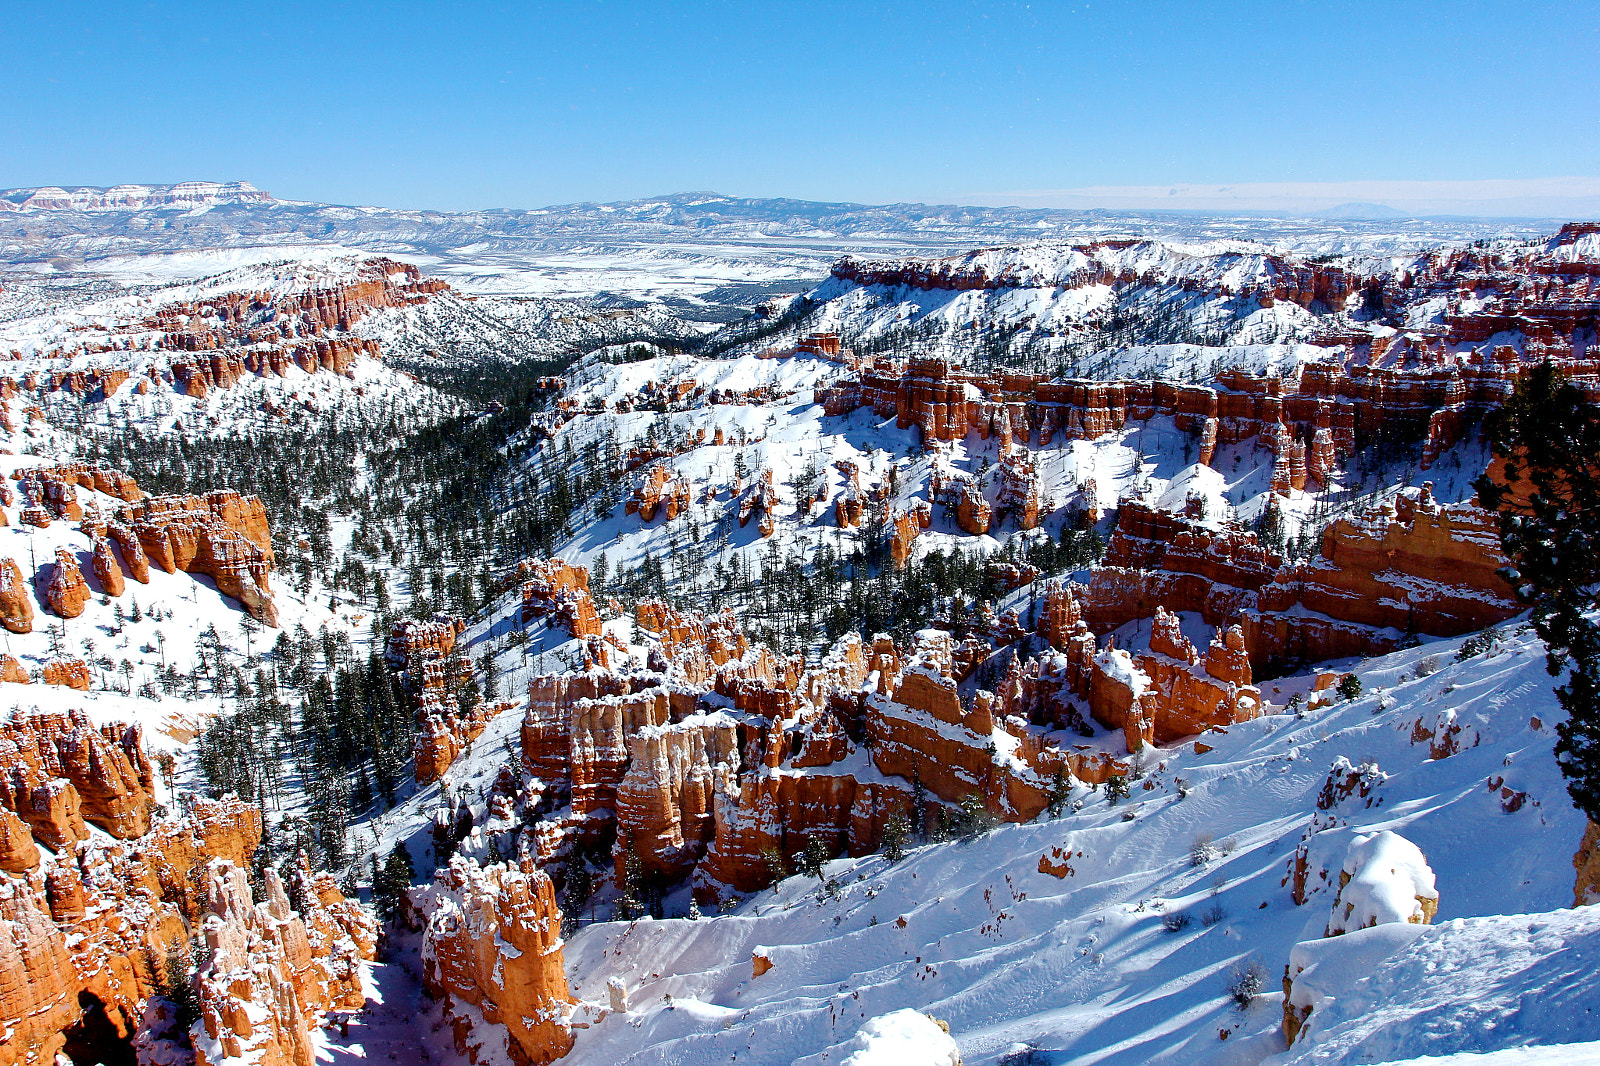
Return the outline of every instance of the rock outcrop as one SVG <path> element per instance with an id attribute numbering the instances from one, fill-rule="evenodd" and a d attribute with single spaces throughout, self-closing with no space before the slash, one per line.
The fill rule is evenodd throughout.
<path id="1" fill-rule="evenodd" d="M 24 873 L 38 864 L 40 856 L 29 826 L 8 807 L 0 807 L 0 869 L 10 873 Z"/>
<path id="2" fill-rule="evenodd" d="M 76 515 L 67 510 L 68 505 L 76 507 L 75 487 L 97 491 L 127 502 L 137 502 L 146 496 L 131 475 L 106 467 L 71 463 L 16 471 L 12 476 L 19 481 L 24 493 L 47 504 L 58 518 L 81 518 L 81 507 Z"/>
<path id="3" fill-rule="evenodd" d="M 169 382 L 178 393 L 202 399 L 215 389 L 233 388 L 248 374 L 282 376 L 294 371 L 348 374 L 357 357 L 382 358 L 379 342 L 348 333 L 359 320 L 375 310 L 416 305 L 449 288 L 443 281 L 422 278 L 416 266 L 373 256 L 344 271 L 330 271 L 325 284 L 308 286 L 298 277 L 274 292 L 244 289 L 208 292 L 201 301 L 171 301 L 138 318 L 121 321 L 98 320 L 93 327 L 79 330 L 69 344 L 36 353 L 42 360 L 70 360 L 70 369 L 28 375 L 26 389 L 68 390 L 90 401 L 115 394 L 137 372 L 139 391 L 146 391 L 154 381 Z M 165 359 L 133 361 L 132 352 L 161 352 Z M 78 473 L 83 467 L 62 468 Z"/>
<path id="4" fill-rule="evenodd" d="M 32 679 L 28 672 L 14 656 L 6 655 L 0 655 L 0 682 L 7 682 L 25 684 L 31 683 Z"/>
<path id="5" fill-rule="evenodd" d="M 1351 837 L 1324 934 L 1324 939 L 1385 925 L 1428 925 L 1438 911 L 1439 898 L 1433 873 L 1419 849 L 1409 841 L 1390 830 Z M 1326 940 L 1305 942 L 1295 947 L 1284 975 L 1283 1025 L 1286 1042 L 1292 1046 L 1316 1001 L 1319 978 L 1315 966 L 1324 957 Z"/>
<path id="6" fill-rule="evenodd" d="M 89 598 L 90 591 L 81 571 L 76 558 L 70 551 L 58 547 L 55 551 L 54 561 L 48 576 L 44 581 L 43 597 L 53 612 L 63 618 L 75 618 L 81 615 Z"/>
<path id="7" fill-rule="evenodd" d="M 558 812 L 531 825 L 525 842 L 530 854 L 560 866 L 571 849 L 610 845 L 622 879 L 633 865 L 654 884 L 692 875 L 703 901 L 730 887 L 747 892 L 771 882 L 771 852 L 792 858 L 816 840 L 833 852 L 868 853 L 880 844 L 886 823 L 909 812 L 921 781 L 929 818 L 976 793 L 998 818 L 1030 819 L 1046 805 L 1051 789 L 1072 778 L 1103 781 L 1118 765 L 1098 752 L 1061 749 L 1045 737 L 1063 721 L 1083 722 L 1071 690 L 1073 671 L 1065 656 L 1014 669 L 996 693 L 980 692 L 969 708 L 955 693 L 955 646 L 947 634 L 925 633 L 909 651 L 880 636 L 870 647 L 852 635 L 839 642 L 822 663 L 809 669 L 746 640 L 729 617 L 701 617 L 648 601 L 638 606 L 635 632 L 653 642 L 643 664 L 620 659 L 599 640 L 587 671 L 532 679 L 522 729 L 523 763 L 540 803 Z"/>
<path id="8" fill-rule="evenodd" d="M 1182 632 L 1177 617 L 1159 607 L 1153 619 L 1148 652 L 1132 653 L 1109 647 L 1093 660 L 1088 699 L 1093 716 L 1107 727 L 1121 730 L 1131 752 L 1151 743 L 1169 743 L 1177 739 L 1259 716 L 1263 709 L 1260 691 L 1251 684 L 1251 671 L 1242 630 L 1236 625 L 1216 635 L 1203 659 Z"/>
<path id="9" fill-rule="evenodd" d="M 1253 660 L 1260 664 L 1376 654 L 1393 649 L 1405 633 L 1447 636 L 1473 631 L 1506 620 L 1521 610 L 1514 591 L 1498 573 L 1506 564 L 1493 515 L 1472 504 L 1438 504 L 1426 484 L 1415 496 L 1405 494 L 1364 517 L 1338 520 L 1324 533 L 1320 558 L 1304 566 L 1284 568 L 1259 592 L 1255 609 L 1245 611 L 1241 619 Z"/>
<path id="10" fill-rule="evenodd" d="M 108 534 L 120 553 L 130 575 L 135 580 L 144 584 L 149 584 L 149 565 L 148 558 L 138 537 L 126 527 L 116 523 L 108 525 Z"/>
<path id="11" fill-rule="evenodd" d="M 232 800 L 219 802 L 198 801 L 184 820 L 164 822 L 143 838 L 106 847 L 93 844 L 66 851 L 17 877 L 0 878 L 0 1021 L 9 1037 L 0 1046 L 0 1065 L 50 1064 L 88 1019 L 108 1028 L 116 1040 L 130 1038 L 139 1026 L 144 1004 L 166 977 L 167 959 L 186 956 L 187 922 L 199 919 L 201 901 L 195 889 L 200 868 L 213 857 L 246 864 L 261 839 L 259 810 Z"/>
<path id="12" fill-rule="evenodd" d="M 135 536 L 145 557 L 167 573 L 182 571 L 210 576 L 221 592 L 238 600 L 247 612 L 266 625 L 277 626 L 277 612 L 269 584 L 269 575 L 275 561 L 265 507 L 258 498 L 223 489 L 202 495 L 152 497 L 118 511 L 118 522 Z"/>
<path id="13" fill-rule="evenodd" d="M 0 1023 L 8 1037 L 0 1046 L 0 1066 L 47 1065 L 64 1049 L 76 1057 L 116 1055 L 141 1027 L 149 998 L 185 977 L 168 969 L 188 961 L 191 930 L 202 921 L 206 956 L 193 980 L 202 1014 L 194 1029 L 197 1061 L 214 1064 L 244 1058 L 287 1066 L 313 1066 L 309 1030 L 323 1009 L 364 1004 L 358 960 L 373 957 L 377 929 L 360 907 L 342 898 L 331 875 L 296 869 L 302 913 L 292 914 L 276 870 L 264 872 L 268 900 L 255 905 L 244 872 L 262 839 L 261 811 L 236 799 L 191 801 L 183 818 L 152 821 L 153 773 L 137 726 L 92 726 L 80 711 L 67 715 L 16 715 L 0 729 L 0 868 L 15 876 L 0 878 Z M 109 845 L 89 839 L 86 821 L 117 839 Z"/>
<path id="14" fill-rule="evenodd" d="M 89 665 L 85 660 L 77 658 L 62 658 L 46 662 L 41 670 L 40 679 L 45 684 L 61 686 L 87 692 L 91 686 L 91 677 Z"/>
<path id="15" fill-rule="evenodd" d="M 125 588 L 125 582 L 122 570 L 112 550 L 110 542 L 102 537 L 96 537 L 93 542 L 92 551 L 92 570 L 102 590 L 108 595 L 115 597 L 121 596 Z"/>
<path id="16" fill-rule="evenodd" d="M 197 1066 L 217 1066 L 246 1059 L 267 1066 L 314 1066 L 315 1058 L 310 1031 L 322 1011 L 336 1007 L 356 1009 L 364 1005 L 359 960 L 372 958 L 376 932 L 372 920 L 346 902 L 329 875 L 314 877 L 303 867 L 294 874 L 302 883 L 303 914 L 292 910 L 278 871 L 269 868 L 264 874 L 265 900 L 255 902 L 245 869 L 226 859 L 213 859 L 205 868 L 205 915 L 201 928 L 207 954 L 195 979 L 201 1015 L 193 1027 Z"/>
<path id="17" fill-rule="evenodd" d="M 715 835 L 715 806 L 719 798 L 736 793 L 739 731 L 736 720 L 725 713 L 699 713 L 676 722 L 638 729 L 628 736 L 626 770 L 616 787 L 615 807 L 621 851 L 634 850 L 649 872 L 672 880 L 689 873 Z"/>
<path id="18" fill-rule="evenodd" d="M 513 709 L 516 705 L 511 702 L 500 702 L 489 705 L 479 705 L 468 711 L 448 711 L 430 712 L 422 715 L 414 748 L 414 778 L 420 786 L 440 779 L 448 769 L 484 731 L 492 719 Z"/>
<path id="19" fill-rule="evenodd" d="M 34 611 L 28 589 L 20 569 L 14 559 L 0 560 L 0 624 L 13 633 L 24 634 L 32 631 Z"/>
<path id="20" fill-rule="evenodd" d="M 560 932 L 561 916 L 550 877 L 529 863 L 481 865 L 459 856 L 437 871 L 433 883 L 411 891 L 411 906 L 424 918 L 423 977 L 431 993 L 444 1002 L 446 1018 L 452 1026 L 458 1052 L 474 1063 L 486 1066 L 493 1059 L 473 1027 L 474 1012 L 487 1022 L 503 1025 L 511 1036 L 514 1061 L 546 1065 L 565 1054 L 573 1044 L 568 1018 L 573 1002 L 567 985 Z M 461 1010 L 462 1003 L 476 1010 Z"/>
<path id="21" fill-rule="evenodd" d="M 1573 862 L 1577 872 L 1574 893 L 1574 906 L 1583 906 L 1600 902 L 1600 823 L 1589 821 L 1578 850 L 1575 854 Z"/>
<path id="22" fill-rule="evenodd" d="M 692 488 L 686 479 L 673 476 L 670 469 L 665 463 L 657 462 L 650 466 L 625 505 L 625 512 L 630 515 L 637 514 L 642 522 L 649 523 L 660 513 L 670 522 L 689 507 L 692 496 Z"/>
<path id="23" fill-rule="evenodd" d="M 1255 534 L 1236 529 L 1214 530 L 1181 515 L 1125 500 L 1104 561 L 1081 593 L 1081 615 L 1092 632 L 1103 633 L 1134 620 L 1154 617 L 1158 609 L 1198 614 L 1206 624 L 1220 629 L 1238 624 L 1254 670 L 1355 655 L 1370 656 L 1395 650 L 1408 634 L 1454 636 L 1506 620 L 1522 609 L 1499 571 L 1505 564 L 1492 515 L 1472 503 L 1439 504 L 1427 483 L 1357 517 L 1337 520 L 1324 532 L 1319 558 L 1292 566 L 1258 543 Z"/>
<path id="24" fill-rule="evenodd" d="M 150 830 L 154 778 L 139 726 L 93 726 L 81 710 L 69 714 L 17 713 L 0 728 L 0 803 L 28 823 L 35 838 L 55 849 L 87 837 L 86 820 L 121 840 L 141 836 Z"/>
<path id="25" fill-rule="evenodd" d="M 1177 429 L 1195 436 L 1200 462 L 1210 464 L 1219 448 L 1254 440 L 1274 455 L 1273 490 L 1286 493 L 1326 482 L 1329 473 L 1364 441 L 1382 434 L 1422 438 L 1429 461 L 1459 440 L 1469 424 L 1508 397 L 1523 365 L 1513 349 L 1487 348 L 1446 356 L 1446 348 L 1458 342 L 1421 338 L 1403 343 L 1437 352 L 1423 366 L 1395 368 L 1358 361 L 1303 364 L 1288 378 L 1227 370 L 1211 386 L 1155 381 L 1048 380 L 1044 377 L 1006 373 L 984 374 L 939 357 L 915 356 L 903 362 L 882 357 L 817 394 L 830 416 L 870 405 L 878 418 L 895 417 L 900 428 L 918 428 L 925 442 L 961 440 L 970 432 L 999 439 L 1003 453 L 1013 446 L 1044 448 L 1056 440 L 1091 440 L 1158 416 L 1172 419 Z M 1569 324 L 1564 348 L 1560 339 L 1541 351 L 1557 359 L 1586 388 L 1600 396 L 1600 360 L 1575 357 Z M 1351 338 L 1393 358 L 1403 354 L 1387 336 Z"/>
<path id="26" fill-rule="evenodd" d="M 549 618 L 575 637 L 598 636 L 601 632 L 599 616 L 589 591 L 589 575 L 586 568 L 571 566 L 558 559 L 526 561 L 518 567 L 518 575 L 522 580 L 522 621 L 524 625 L 539 619 Z"/>

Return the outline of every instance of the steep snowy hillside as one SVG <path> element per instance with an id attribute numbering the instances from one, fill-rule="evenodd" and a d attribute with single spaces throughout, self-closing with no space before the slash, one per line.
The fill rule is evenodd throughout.
<path id="1" fill-rule="evenodd" d="M 864 353 L 905 348 L 966 358 L 1034 355 L 1059 358 L 1070 343 L 1087 335 L 1101 338 L 1100 349 L 1150 341 L 1249 344 L 1310 338 L 1319 322 L 1312 303 L 1324 314 L 1341 310 L 1347 287 L 1323 280 L 1316 269 L 1261 247 L 1232 243 L 1186 246 L 1146 242 L 1104 242 L 1082 246 L 1040 245 L 985 250 L 937 262 L 840 260 L 827 283 L 807 295 L 811 307 L 803 327 L 841 333 L 847 344 Z M 1067 372 L 1084 373 L 1073 363 Z"/>
<path id="2" fill-rule="evenodd" d="M 1264 682 L 1268 714 L 1186 742 L 1147 751 L 1135 762 L 1127 800 L 1081 784 L 1062 800 L 1062 814 L 908 849 L 903 860 L 880 854 L 825 863 L 819 879 L 798 873 L 736 905 L 683 918 L 688 896 L 671 897 L 666 920 L 580 922 L 565 946 L 566 975 L 578 1000 L 572 1063 L 844 1062 L 869 1021 L 909 1007 L 947 1022 L 966 1063 L 1353 1063 L 1600 1039 L 1600 1025 L 1570 1006 L 1593 994 L 1586 961 L 1600 943 L 1600 915 L 1552 913 L 1572 902 L 1571 854 L 1583 830 L 1551 757 L 1555 706 L 1538 641 L 1517 625 L 1488 641 L 1442 641 L 1362 662 L 1350 661 L 1366 694 L 1350 699 L 1313 694 L 1316 673 Z M 1339 908 L 1339 868 L 1358 835 L 1396 832 L 1425 855 L 1440 900 L 1433 926 L 1401 926 L 1375 949 L 1363 933 L 1334 942 L 1317 980 L 1339 980 L 1337 996 L 1317 1000 L 1302 1038 L 1283 1055 L 1281 976 L 1301 941 L 1317 939 Z M 440 784 L 422 789 L 371 828 L 379 853 L 406 839 L 420 862 L 440 840 L 434 804 L 484 806 L 486 820 L 456 847 L 472 870 L 511 826 L 497 799 L 523 717 L 516 707 L 490 721 Z M 514 694 L 556 660 L 582 656 L 584 643 L 548 629 L 500 676 Z M 477 649 L 517 626 L 514 610 L 470 629 L 462 639 Z M 479 1017 L 468 1040 L 493 1062 L 503 1039 Z M 632 627 L 606 622 L 605 631 L 630 644 Z M 1524 1005 L 1544 988 L 1539 1013 Z"/>
<path id="3" fill-rule="evenodd" d="M 141 520 L 140 503 L 80 484 L 73 486 L 69 507 L 83 513 L 83 522 L 39 520 L 39 508 L 29 496 L 28 471 L 44 470 L 52 477 L 83 450 L 71 435 L 30 426 L 0 434 L 0 473 L 9 487 L 1 492 L 0 565 L 16 564 L 27 576 L 18 588 L 15 569 L 7 580 L 5 653 L 34 679 L 51 677 L 53 664 L 78 662 L 84 673 L 74 682 L 0 686 L 0 715 L 20 708 L 60 713 L 82 709 L 94 723 L 116 722 L 141 724 L 153 749 L 192 759 L 191 741 L 214 717 L 236 707 L 227 679 L 249 676 L 278 637 L 274 630 L 327 630 L 349 638 L 359 632 L 364 611 L 296 590 L 294 583 L 263 577 L 259 594 L 250 588 L 252 578 L 229 578 L 226 566 L 213 562 L 169 572 L 159 562 L 139 565 L 140 550 L 113 528 L 109 543 L 104 527 Z M 246 606 L 239 598 L 240 584 L 253 601 L 267 606 Z M 55 608 L 63 604 L 78 612 L 66 618 Z M 235 523 L 247 529 L 248 517 Z"/>

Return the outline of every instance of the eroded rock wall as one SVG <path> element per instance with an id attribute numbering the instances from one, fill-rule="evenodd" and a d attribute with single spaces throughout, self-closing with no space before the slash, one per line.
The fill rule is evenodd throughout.
<path id="1" fill-rule="evenodd" d="M 252 806 L 231 801 L 197 801 L 185 819 L 160 823 L 147 836 L 110 846 L 60 846 L 52 859 L 36 852 L 33 865 L 10 878 L 0 878 L 0 1020 L 10 1037 L 0 1045 L 0 1064 L 50 1063 L 65 1044 L 67 1030 L 78 1023 L 86 1002 L 98 1003 L 120 1037 L 131 1038 L 140 1023 L 142 1005 L 165 978 L 168 957 L 186 957 L 187 923 L 199 919 L 201 902 L 196 891 L 202 866 L 214 857 L 246 864 L 260 842 L 260 812 Z"/>
<path id="2" fill-rule="evenodd" d="M 483 866 L 461 856 L 436 872 L 433 883 L 411 891 L 411 904 L 424 920 L 424 980 L 433 996 L 443 1000 L 459 1053 L 481 1066 L 495 1061 L 474 1029 L 472 1015 L 459 1007 L 469 1003 L 487 1023 L 503 1025 L 511 1036 L 514 1061 L 545 1065 L 564 1055 L 573 1044 L 568 1018 L 572 1003 L 564 968 L 561 918 L 551 877 L 533 866 L 502 863 Z"/>

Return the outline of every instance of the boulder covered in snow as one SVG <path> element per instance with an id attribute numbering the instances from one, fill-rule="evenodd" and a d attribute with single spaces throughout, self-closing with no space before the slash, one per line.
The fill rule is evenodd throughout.
<path id="1" fill-rule="evenodd" d="M 950 1035 L 945 1024 L 922 1012 L 906 1008 L 867 1020 L 851 1041 L 834 1050 L 845 1055 L 840 1066 L 961 1066 L 962 1060 L 957 1045 Z"/>
<path id="2" fill-rule="evenodd" d="M 1350 844 L 1340 877 L 1340 888 L 1333 903 L 1325 936 L 1336 936 L 1351 931 L 1389 923 L 1430 924 L 1437 911 L 1439 900 L 1434 874 L 1422 853 L 1414 844 L 1394 832 L 1384 831 L 1355 837 Z"/>
<path id="3" fill-rule="evenodd" d="M 1434 874 L 1419 848 L 1395 832 L 1385 830 L 1353 837 L 1348 847 L 1323 939 L 1296 944 L 1285 972 L 1284 1035 L 1291 1046 L 1314 1008 L 1371 970 L 1379 962 L 1411 942 L 1417 930 L 1432 923 L 1439 901 Z"/>

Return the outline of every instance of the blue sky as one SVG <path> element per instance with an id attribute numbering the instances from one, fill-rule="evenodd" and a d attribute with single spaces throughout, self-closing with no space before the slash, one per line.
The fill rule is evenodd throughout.
<path id="1" fill-rule="evenodd" d="M 691 189 L 818 200 L 1067 203 L 1085 187 L 1323 183 L 1600 177 L 1600 4 L 1586 3 L 793 3 L 234 3 L 210 2 L 12 4 L 0 29 L 0 187 L 245 179 L 286 198 L 448 209 L 613 200 Z"/>

